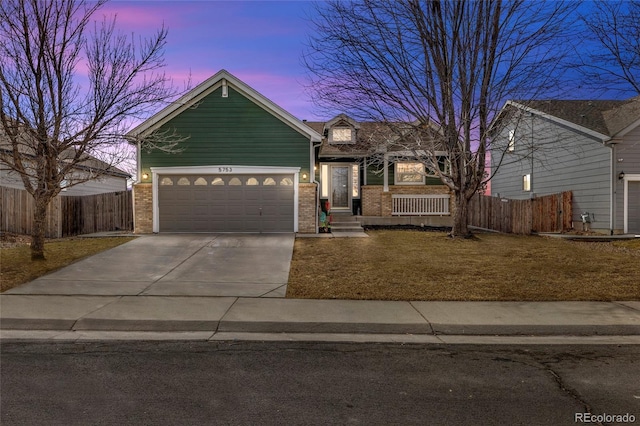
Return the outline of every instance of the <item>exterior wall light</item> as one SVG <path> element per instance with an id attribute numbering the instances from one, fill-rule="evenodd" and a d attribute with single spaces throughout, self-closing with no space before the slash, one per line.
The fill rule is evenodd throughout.
<path id="1" fill-rule="evenodd" d="M 621 171 L 618 175 L 618 179 L 621 180 L 623 180 L 625 176 L 625 175 L 624 171 Z"/>
<path id="2" fill-rule="evenodd" d="M 303 173 L 302 176 L 302 178 L 306 180 L 308 176 L 306 173 Z"/>
<path id="3" fill-rule="evenodd" d="M 142 179 L 145 180 L 147 180 L 149 178 L 149 174 L 147 173 L 143 173 L 142 175 Z"/>

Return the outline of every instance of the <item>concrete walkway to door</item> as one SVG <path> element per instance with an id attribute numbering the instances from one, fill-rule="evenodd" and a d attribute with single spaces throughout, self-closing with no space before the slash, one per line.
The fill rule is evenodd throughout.
<path id="1" fill-rule="evenodd" d="M 142 236 L 132 241 L 78 262 L 29 283 L 6 292 L 6 294 L 41 295 L 144 296 L 220 296 L 243 297 L 285 297 L 295 235 L 291 234 L 165 234 Z"/>

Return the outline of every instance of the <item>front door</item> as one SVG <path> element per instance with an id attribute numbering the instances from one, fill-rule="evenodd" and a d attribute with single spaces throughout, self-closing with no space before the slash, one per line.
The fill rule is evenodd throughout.
<path id="1" fill-rule="evenodd" d="M 342 208 L 349 208 L 349 166 L 331 166 L 331 207 L 339 209 Z"/>

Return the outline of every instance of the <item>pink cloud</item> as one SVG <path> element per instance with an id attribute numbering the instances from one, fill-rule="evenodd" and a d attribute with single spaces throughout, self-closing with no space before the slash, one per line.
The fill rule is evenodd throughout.
<path id="1" fill-rule="evenodd" d="M 167 27 L 177 24 L 182 24 L 180 15 L 176 13 L 177 8 L 169 3 L 163 5 L 155 3 L 152 7 L 147 6 L 143 3 L 115 3 L 108 3 L 97 11 L 94 18 L 99 20 L 103 17 L 109 18 L 116 17 L 116 24 L 118 29 L 128 32 L 132 31 L 136 33 L 154 31 L 162 27 L 163 23 Z"/>

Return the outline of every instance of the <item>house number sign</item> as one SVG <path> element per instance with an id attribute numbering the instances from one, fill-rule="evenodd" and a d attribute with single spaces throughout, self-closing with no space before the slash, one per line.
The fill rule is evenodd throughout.
<path id="1" fill-rule="evenodd" d="M 233 172 L 233 168 L 231 167 L 218 167 L 218 172 L 221 173 L 231 173 Z"/>

